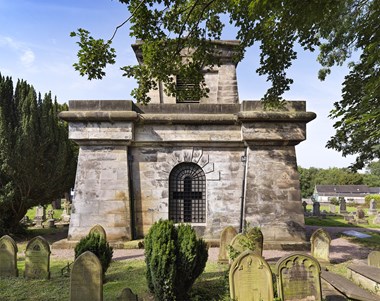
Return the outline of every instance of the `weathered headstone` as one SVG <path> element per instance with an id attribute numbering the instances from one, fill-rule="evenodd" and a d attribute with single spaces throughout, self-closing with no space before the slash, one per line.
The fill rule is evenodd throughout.
<path id="1" fill-rule="evenodd" d="M 229 226 L 224 229 L 221 234 L 218 261 L 220 263 L 228 263 L 229 260 L 227 252 L 227 247 L 231 242 L 233 238 L 237 235 L 237 232 L 235 228 L 231 226 Z"/>
<path id="2" fill-rule="evenodd" d="M 321 281 L 320 277 L 321 269 L 317 260 L 307 254 L 297 253 L 292 253 L 281 258 L 276 264 L 277 290 L 281 300 L 292 301 L 306 301 L 310 300 L 321 301 L 322 299 Z"/>
<path id="3" fill-rule="evenodd" d="M 377 208 L 376 204 L 377 205 L 375 200 L 373 199 L 371 199 L 370 202 L 370 206 L 368 211 L 368 215 L 377 215 L 378 212 L 376 206 Z"/>
<path id="4" fill-rule="evenodd" d="M 345 198 L 341 198 L 340 200 L 339 211 L 340 214 L 344 214 L 347 213 L 346 207 L 346 203 Z"/>
<path id="5" fill-rule="evenodd" d="M 273 300 L 273 286 L 271 269 L 263 257 L 248 250 L 239 255 L 234 261 L 231 266 L 229 274 L 230 295 L 232 300 L 241 301 L 248 301 Z"/>
<path id="6" fill-rule="evenodd" d="M 52 207 L 54 210 L 61 209 L 61 199 L 59 198 L 51 202 Z"/>
<path id="7" fill-rule="evenodd" d="M 330 249 L 331 237 L 328 232 L 321 228 L 318 228 L 312 235 L 310 239 L 311 245 L 311 255 L 315 258 L 322 264 L 328 263 L 330 261 L 329 259 Z"/>
<path id="8" fill-rule="evenodd" d="M 90 229 L 89 234 L 91 234 L 95 233 L 99 235 L 106 240 L 106 233 L 105 229 L 100 225 L 98 224 L 94 226 Z"/>
<path id="9" fill-rule="evenodd" d="M 118 301 L 138 301 L 138 296 L 133 293 L 130 288 L 125 288 L 117 298 Z"/>
<path id="10" fill-rule="evenodd" d="M 320 203 L 316 201 L 313 204 L 313 216 L 320 216 Z"/>
<path id="11" fill-rule="evenodd" d="M 24 277 L 28 279 L 50 279 L 50 247 L 48 242 L 42 236 L 37 236 L 29 241 L 26 247 L 25 256 L 25 266 Z"/>
<path id="12" fill-rule="evenodd" d="M 308 202 L 304 201 L 302 203 L 304 213 L 308 212 L 307 211 L 307 203 Z"/>
<path id="13" fill-rule="evenodd" d="M 358 219 L 364 219 L 365 217 L 365 213 L 363 209 L 359 207 L 357 208 L 356 217 Z"/>
<path id="14" fill-rule="evenodd" d="M 64 200 L 63 207 L 63 212 L 61 216 L 63 222 L 68 222 L 70 221 L 71 205 L 69 201 L 68 200 Z"/>
<path id="15" fill-rule="evenodd" d="M 246 233 L 240 233 L 238 234 L 232 239 L 231 244 L 232 248 L 236 251 L 240 253 L 241 253 L 249 249 L 254 252 L 254 253 L 259 255 L 262 256 L 263 248 L 263 235 L 260 229 L 256 228 L 252 228 Z"/>
<path id="16" fill-rule="evenodd" d="M 17 246 L 15 242 L 10 236 L 6 235 L 5 235 L 0 238 L 0 277 L 17 277 L 18 275 L 17 262 L 17 250 L 18 252 Z"/>
<path id="17" fill-rule="evenodd" d="M 40 205 L 39 204 L 36 208 L 36 212 L 35 216 L 34 221 L 37 227 L 42 227 L 42 224 L 44 220 L 45 222 L 46 214 L 45 216 L 46 211 L 44 207 Z"/>
<path id="18" fill-rule="evenodd" d="M 97 256 L 90 251 L 86 251 L 79 256 L 75 261 L 72 267 L 70 278 L 70 301 L 83 301 L 87 300 L 96 301 L 103 301 L 103 273 L 101 264 Z"/>
<path id="19" fill-rule="evenodd" d="M 379 268 L 380 268 L 380 251 L 373 251 L 369 253 L 368 258 L 368 264 L 369 266 L 373 266 Z"/>
<path id="20" fill-rule="evenodd" d="M 373 223 L 376 224 L 380 224 L 380 214 L 379 214 L 373 219 Z"/>
<path id="21" fill-rule="evenodd" d="M 335 214 L 336 212 L 336 206 L 334 204 L 330 204 L 329 208 L 330 206 L 330 213 Z"/>

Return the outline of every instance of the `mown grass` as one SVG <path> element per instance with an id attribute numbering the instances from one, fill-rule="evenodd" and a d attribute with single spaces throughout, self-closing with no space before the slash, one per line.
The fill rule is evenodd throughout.
<path id="1" fill-rule="evenodd" d="M 18 263 L 19 273 L 19 277 L 15 278 L 0 278 L 0 301 L 20 301 L 24 300 L 31 301 L 54 301 L 69 300 L 69 277 L 61 275 L 61 269 L 67 265 L 67 261 L 55 260 L 51 261 L 51 280 L 28 280 L 23 277 L 25 262 L 23 258 L 19 258 Z M 103 287 L 104 301 L 115 301 L 123 289 L 128 287 L 143 300 L 152 300 L 147 287 L 145 276 L 146 269 L 144 260 L 137 260 L 125 261 L 113 261 L 108 269 Z M 198 301 L 203 300 L 216 301 L 229 300 L 227 269 L 229 265 L 221 265 L 214 263 L 207 263 L 204 273 L 196 281 L 191 292 L 191 301 Z"/>

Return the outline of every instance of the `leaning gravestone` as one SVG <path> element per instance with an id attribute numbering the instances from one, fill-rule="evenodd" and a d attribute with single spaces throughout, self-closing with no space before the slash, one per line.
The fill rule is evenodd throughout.
<path id="1" fill-rule="evenodd" d="M 288 301 L 306 301 L 310 300 L 321 301 L 322 299 L 321 281 L 320 277 L 321 269 L 317 260 L 307 254 L 297 253 L 292 253 L 281 258 L 276 265 L 277 287 L 278 293 L 281 300 Z"/>
<path id="2" fill-rule="evenodd" d="M 256 254 L 249 250 L 247 250 L 238 256 L 234 261 L 231 266 L 229 274 L 230 296 L 232 300 L 241 301 L 258 301 L 265 300 L 272 301 L 274 297 L 273 291 L 272 272 L 267 262 L 260 255 Z"/>
<path id="3" fill-rule="evenodd" d="M 368 211 L 368 215 L 377 215 L 378 212 L 376 206 L 376 201 L 373 199 L 371 199 L 370 202 L 370 206 Z"/>
<path id="4" fill-rule="evenodd" d="M 42 236 L 37 236 L 28 242 L 25 253 L 25 266 L 24 277 L 28 279 L 50 279 L 50 247 L 48 242 Z"/>
<path id="5" fill-rule="evenodd" d="M 106 232 L 105 230 L 101 225 L 97 224 L 91 228 L 89 232 L 89 234 L 95 234 L 93 233 L 97 234 L 105 240 L 106 240 Z"/>
<path id="6" fill-rule="evenodd" d="M 316 202 L 313 203 L 313 210 L 312 215 L 315 216 L 320 216 L 320 203 L 316 201 Z"/>
<path id="7" fill-rule="evenodd" d="M 368 264 L 369 266 L 373 266 L 379 268 L 380 268 L 380 251 L 373 251 L 369 253 L 368 258 Z"/>
<path id="8" fill-rule="evenodd" d="M 103 273 L 101 264 L 97 256 L 90 251 L 86 251 L 79 256 L 75 261 L 72 268 L 70 276 L 70 301 L 83 301 L 87 300 L 96 301 L 103 301 Z"/>
<path id="9" fill-rule="evenodd" d="M 221 263 L 228 263 L 227 247 L 231 242 L 233 238 L 237 235 L 237 232 L 235 228 L 231 226 L 228 226 L 223 230 L 221 234 L 219 251 L 218 262 Z"/>
<path id="10" fill-rule="evenodd" d="M 311 245 L 311 255 L 315 258 L 322 264 L 329 263 L 329 258 L 330 248 L 331 238 L 328 232 L 321 228 L 318 228 L 312 235 L 310 239 Z"/>
<path id="11" fill-rule="evenodd" d="M 0 277 L 17 277 L 18 275 L 17 262 L 17 250 L 18 252 L 17 246 L 15 242 L 10 236 L 6 235 L 5 235 L 0 238 Z"/>
<path id="12" fill-rule="evenodd" d="M 124 288 L 122 292 L 117 298 L 118 301 L 138 301 L 138 296 L 133 293 L 130 288 Z"/>
<path id="13" fill-rule="evenodd" d="M 340 201 L 339 209 L 339 213 L 342 214 L 343 214 L 347 213 L 346 206 L 346 202 L 344 198 L 343 197 Z"/>

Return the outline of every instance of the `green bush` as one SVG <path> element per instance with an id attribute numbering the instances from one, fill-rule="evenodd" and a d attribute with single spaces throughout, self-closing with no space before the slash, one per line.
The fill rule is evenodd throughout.
<path id="1" fill-rule="evenodd" d="M 377 208 L 380 208 L 380 195 L 378 194 L 370 194 L 372 195 L 367 195 L 365 198 L 365 202 L 367 207 L 369 208 L 370 202 L 373 198 L 376 202 Z"/>
<path id="2" fill-rule="evenodd" d="M 79 241 L 75 248 L 75 259 L 85 252 L 90 251 L 96 255 L 100 261 L 103 269 L 103 274 L 105 274 L 111 262 L 113 254 L 113 248 L 109 244 L 102 236 L 97 233 L 90 233 Z"/>
<path id="3" fill-rule="evenodd" d="M 197 278 L 203 271 L 207 261 L 208 255 L 207 245 L 202 239 L 198 239 L 194 230 L 191 226 L 182 224 L 177 227 L 175 227 L 173 222 L 160 220 L 153 225 L 145 239 L 145 259 L 147 267 L 147 272 L 146 276 L 149 289 L 156 299 L 156 300 L 177 301 L 187 300 L 189 291 Z"/>
<path id="4" fill-rule="evenodd" d="M 335 197 L 333 197 L 329 198 L 329 200 L 330 204 L 335 205 L 339 205 L 340 203 L 340 199 L 339 199 Z"/>

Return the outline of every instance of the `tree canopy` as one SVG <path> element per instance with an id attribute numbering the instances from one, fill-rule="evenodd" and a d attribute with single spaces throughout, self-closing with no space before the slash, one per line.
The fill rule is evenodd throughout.
<path id="1" fill-rule="evenodd" d="M 20 220 L 25 214 L 29 208 L 39 204 L 44 205 L 56 199 L 61 198 L 64 193 L 69 191 L 74 184 L 76 165 L 76 148 L 72 142 L 68 140 L 68 131 L 67 124 L 58 118 L 58 113 L 62 110 L 68 110 L 67 105 L 58 104 L 56 100 L 52 99 L 51 93 L 46 94 L 42 98 L 33 87 L 23 80 L 18 80 L 14 89 L 12 78 L 0 76 L 0 233 L 11 232 L 17 229 Z"/>
<path id="2" fill-rule="evenodd" d="M 353 168 L 360 168 L 380 155 L 380 131 L 378 127 L 380 120 L 380 78 L 379 74 L 380 56 L 380 0 L 313 0 L 309 1 L 287 0 L 240 0 L 228 1 L 206 0 L 118 0 L 128 6 L 130 17 L 123 23 L 130 22 L 130 35 L 145 42 L 141 46 L 144 59 L 144 65 L 122 67 L 125 76 L 134 77 L 139 85 L 132 93 L 138 102 L 146 103 L 150 100 L 146 93 L 152 88 L 157 89 L 157 81 L 163 83 L 167 93 L 174 96 L 176 93 L 173 75 L 184 74 L 194 83 L 198 82 L 195 93 L 208 94 L 200 69 L 219 64 L 211 40 L 220 40 L 226 28 L 224 19 L 237 30 L 236 38 L 242 42 L 236 49 L 236 62 L 241 61 L 247 48 L 255 44 L 260 46 L 260 66 L 257 70 L 258 74 L 265 76 L 272 85 L 262 97 L 268 107 L 279 106 L 283 102 L 282 94 L 289 89 L 293 81 L 286 72 L 297 57 L 296 45 L 300 45 L 306 51 L 319 51 L 318 59 L 321 65 L 319 77 L 322 81 L 331 71 L 331 67 L 343 64 L 352 58 L 353 53 L 359 56 L 358 60 L 349 63 L 349 73 L 343 82 L 342 99 L 335 102 L 331 117 L 337 120 L 335 124 L 336 134 L 328 143 L 328 147 L 341 151 L 343 155 L 359 154 Z M 70 35 L 79 37 L 78 62 L 73 65 L 83 75 L 87 75 L 89 79 L 100 79 L 105 75 L 104 68 L 108 63 L 115 64 L 116 52 L 111 46 L 114 34 L 110 40 L 94 39 L 87 30 L 80 29 Z M 191 58 L 183 61 L 178 54 L 187 49 L 193 49 Z"/>

